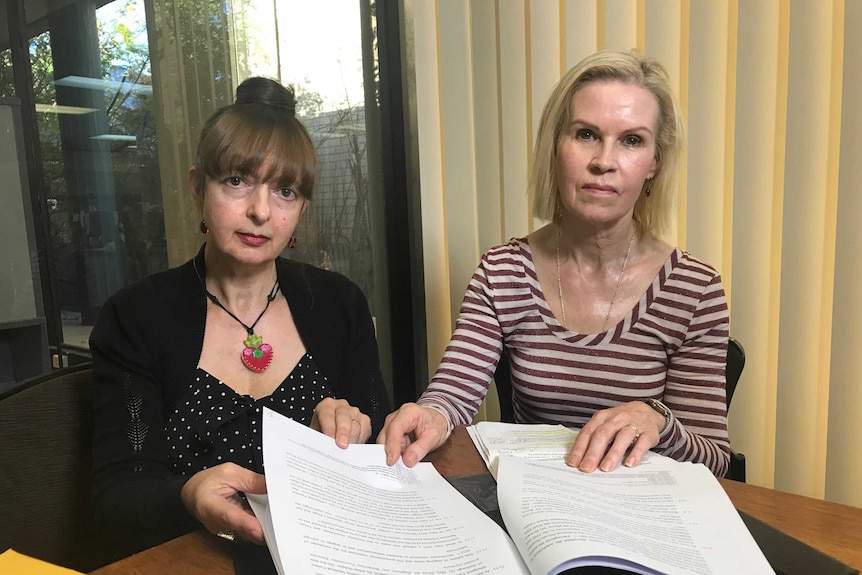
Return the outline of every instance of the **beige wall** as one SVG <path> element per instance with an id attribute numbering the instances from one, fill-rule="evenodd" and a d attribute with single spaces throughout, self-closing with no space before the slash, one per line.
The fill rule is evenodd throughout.
<path id="1" fill-rule="evenodd" d="M 862 76 L 856 59 L 862 51 L 862 2 L 851 0 L 418 0 L 408 3 L 414 43 L 429 352 L 429 365 L 436 367 L 448 339 L 465 287 L 484 249 L 529 232 L 540 223 L 531 220 L 525 185 L 531 143 L 544 99 L 563 71 L 597 48 L 638 49 L 663 61 L 676 85 L 688 124 L 688 147 L 673 236 L 678 245 L 720 268 L 731 305 L 731 333 L 746 346 L 748 360 L 730 416 L 731 443 L 748 457 L 748 482 L 862 506 L 862 352 L 862 274 L 861 189 L 862 185 L 862 115 L 854 97 L 862 92 Z"/>

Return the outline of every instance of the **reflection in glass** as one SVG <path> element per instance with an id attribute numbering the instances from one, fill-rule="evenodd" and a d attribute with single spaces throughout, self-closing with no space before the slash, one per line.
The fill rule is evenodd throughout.
<path id="1" fill-rule="evenodd" d="M 47 31 L 31 39 L 30 53 L 50 227 L 51 265 L 55 304 L 61 312 L 64 344 L 86 348 L 89 331 L 104 301 L 120 287 L 190 259 L 204 239 L 197 230 L 199 217 L 187 188 L 187 176 L 201 124 L 216 109 L 233 101 L 234 88 L 249 75 L 266 75 L 295 86 L 299 116 L 307 126 L 318 149 L 320 168 L 315 198 L 298 231 L 299 245 L 284 255 L 345 274 L 363 288 L 376 319 L 384 373 L 389 381 L 388 308 L 380 165 L 375 2 L 255 0 L 114 0 L 96 9 L 93 2 L 81 0 L 63 3 L 46 16 Z M 9 57 L 0 52 L 0 77 L 10 72 L 2 65 Z"/>
<path id="2" fill-rule="evenodd" d="M 374 2 L 235 0 L 228 11 L 214 10 L 215 1 L 199 4 L 208 7 L 194 10 L 181 1 L 152 0 L 153 8 L 151 30 L 160 30 L 159 38 L 170 37 L 174 42 L 150 41 L 158 83 L 154 87 L 158 116 L 159 151 L 170 265 L 178 265 L 194 254 L 203 238 L 195 234 L 199 217 L 186 190 L 186 173 L 194 154 L 188 142 L 195 142 L 202 121 L 218 107 L 232 100 L 233 88 L 250 75 L 268 76 L 293 85 L 297 96 L 297 114 L 309 130 L 317 148 L 320 168 L 314 199 L 298 230 L 298 247 L 286 250 L 284 256 L 343 273 L 363 288 L 377 322 L 384 376 L 389 376 L 388 309 L 382 214 L 383 210 L 378 138 L 377 55 Z M 199 18 L 202 10 L 211 17 L 204 22 Z M 167 190 L 183 190 L 171 195 Z M 181 106 L 168 106 L 180 100 Z"/>
<path id="3" fill-rule="evenodd" d="M 119 288 L 167 267 L 166 243 L 155 126 L 150 65 L 143 1 L 115 1 L 95 11 L 82 3 L 72 3 L 50 16 L 50 31 L 33 38 L 30 50 L 47 200 L 49 207 L 54 293 L 61 316 L 65 344 L 86 347 L 90 327 L 104 301 Z"/>

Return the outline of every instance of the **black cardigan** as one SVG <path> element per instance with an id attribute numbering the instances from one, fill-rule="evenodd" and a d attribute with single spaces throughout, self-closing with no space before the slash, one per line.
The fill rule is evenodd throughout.
<path id="1" fill-rule="evenodd" d="M 104 305 L 89 340 L 94 366 L 93 504 L 96 522 L 132 549 L 143 548 L 200 527 L 184 507 L 179 493 L 188 477 L 175 475 L 169 466 L 165 422 L 193 378 L 202 350 L 207 306 L 205 293 L 191 260 L 182 266 L 154 275 L 119 291 Z M 302 340 L 330 382 L 335 393 L 371 418 L 374 438 L 379 431 L 390 408 L 379 366 L 378 351 L 368 304 L 360 289 L 342 275 L 281 258 L 276 261 L 278 280 Z M 199 270 L 205 271 L 202 247 L 195 259 Z"/>

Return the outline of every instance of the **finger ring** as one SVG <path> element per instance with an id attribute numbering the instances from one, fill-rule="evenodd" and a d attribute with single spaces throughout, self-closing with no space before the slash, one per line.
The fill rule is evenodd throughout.
<path id="1" fill-rule="evenodd" d="M 627 427 L 629 427 L 633 429 L 635 433 L 635 435 L 633 441 L 637 441 L 637 440 L 640 436 L 639 430 L 638 429 L 636 425 L 632 424 L 628 424 Z"/>
<path id="2" fill-rule="evenodd" d="M 217 536 L 227 540 L 229 541 L 233 541 L 235 540 L 235 536 L 233 532 L 229 530 L 225 529 L 220 531 L 216 533 Z"/>
<path id="3" fill-rule="evenodd" d="M 352 419 L 350 420 L 354 423 L 359 423 L 359 420 L 357 419 Z"/>

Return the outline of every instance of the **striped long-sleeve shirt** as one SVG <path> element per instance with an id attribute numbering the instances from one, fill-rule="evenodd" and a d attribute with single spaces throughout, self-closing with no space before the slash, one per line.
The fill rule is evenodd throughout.
<path id="1" fill-rule="evenodd" d="M 729 326 L 728 307 L 718 271 L 677 248 L 673 251 L 634 308 L 619 323 L 604 333 L 585 335 L 573 333 L 559 323 L 551 311 L 537 279 L 529 243 L 523 237 L 487 251 L 468 286 L 454 332 L 433 379 L 417 403 L 440 410 L 453 426 L 471 422 L 484 398 L 504 346 L 510 358 L 515 420 L 524 423 L 558 423 L 581 428 L 595 412 L 634 400 L 654 398 L 664 403 L 672 413 L 670 424 L 662 431 L 656 451 L 678 460 L 704 463 L 716 476 L 723 476 L 730 460 L 726 421 L 725 369 Z"/>

